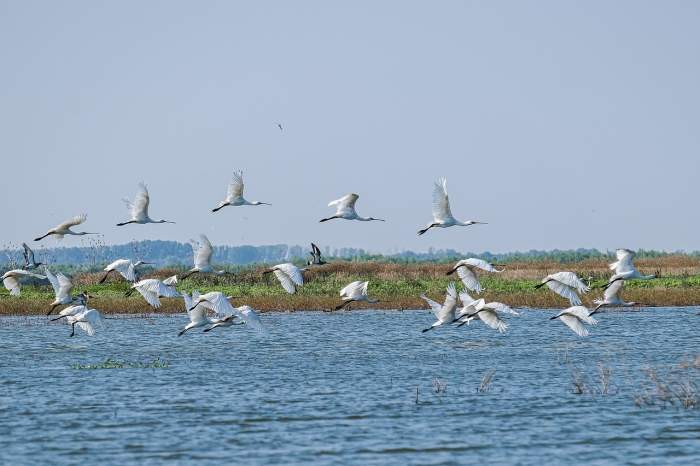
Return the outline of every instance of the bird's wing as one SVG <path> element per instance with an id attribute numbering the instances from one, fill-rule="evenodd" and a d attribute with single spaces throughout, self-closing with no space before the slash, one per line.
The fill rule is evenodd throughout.
<path id="1" fill-rule="evenodd" d="M 20 284 L 18 280 L 14 277 L 11 276 L 3 279 L 3 284 L 8 291 L 9 291 L 11 296 L 20 296 L 21 292 Z"/>
<path id="2" fill-rule="evenodd" d="M 580 298 L 574 289 L 562 283 L 555 280 L 546 282 L 547 287 L 557 294 L 569 300 L 573 306 L 582 304 Z"/>
<path id="3" fill-rule="evenodd" d="M 477 293 L 481 293 L 482 289 L 478 278 L 474 272 L 469 266 L 464 265 L 457 268 L 457 273 L 460 278 L 465 286 L 469 289 Z"/>
<path id="4" fill-rule="evenodd" d="M 437 222 L 443 222 L 452 218 L 453 218 L 450 207 L 446 184 L 447 184 L 446 178 L 440 178 L 434 183 L 433 198 L 433 204 L 432 208 L 434 220 Z"/>
<path id="5" fill-rule="evenodd" d="M 213 248 L 211 243 L 203 233 L 200 237 L 199 247 L 196 252 L 195 257 L 194 263 L 195 267 L 201 269 L 209 266 L 210 264 L 213 253 Z"/>
<path id="6" fill-rule="evenodd" d="M 230 303 L 226 296 L 220 292 L 215 292 L 211 294 L 207 294 L 207 299 L 212 306 L 213 311 L 218 315 L 224 315 L 228 316 L 234 313 L 235 309 Z"/>
<path id="7" fill-rule="evenodd" d="M 485 308 L 479 312 L 478 316 L 487 326 L 500 332 L 500 333 L 504 333 L 508 327 L 508 324 L 502 319 L 498 315 L 496 311 L 490 308 Z"/>
<path id="8" fill-rule="evenodd" d="M 139 186 L 139 190 L 136 195 L 133 202 L 124 199 L 131 212 L 131 216 L 132 220 L 142 220 L 148 217 L 148 210 L 150 199 L 149 193 L 145 184 L 140 182 Z"/>
<path id="9" fill-rule="evenodd" d="M 294 282 L 290 276 L 283 270 L 279 269 L 274 269 L 274 273 L 276 277 L 283 287 L 288 293 L 293 294 L 296 292 L 296 286 Z"/>
<path id="10" fill-rule="evenodd" d="M 361 291 L 362 295 L 367 296 L 368 294 L 368 289 L 369 281 L 364 281 L 366 282 L 362 282 L 362 284 Z"/>
<path id="11" fill-rule="evenodd" d="M 499 272 L 499 270 L 495 268 L 492 264 L 484 260 L 476 258 L 469 258 L 459 262 L 461 262 L 488 272 Z"/>
<path id="12" fill-rule="evenodd" d="M 165 283 L 165 281 L 158 283 L 158 295 L 162 297 L 179 297 L 180 295 L 176 288 L 174 283 L 172 284 Z"/>
<path id="13" fill-rule="evenodd" d="M 34 254 L 32 250 L 30 249 L 26 243 L 22 243 L 23 249 L 23 255 L 25 260 L 25 264 L 30 265 L 34 263 Z"/>
<path id="14" fill-rule="evenodd" d="M 313 243 L 311 243 L 313 254 L 319 258 L 321 257 L 321 252 L 317 245 L 316 245 Z"/>
<path id="15" fill-rule="evenodd" d="M 579 291 L 583 293 L 590 291 L 590 288 L 573 272 L 559 272 L 551 275 L 550 277 L 557 281 L 562 283 Z"/>
<path id="16" fill-rule="evenodd" d="M 617 273 L 622 273 L 634 269 L 633 259 L 635 255 L 633 251 L 626 249 L 618 249 L 616 252 L 617 261 L 609 264 L 609 268 Z"/>
<path id="17" fill-rule="evenodd" d="M 497 302 L 493 302 L 486 304 L 486 306 L 495 310 L 500 313 L 509 314 L 517 316 L 521 315 L 520 314 L 507 305 L 503 303 Z"/>
<path id="18" fill-rule="evenodd" d="M 57 281 L 59 285 L 59 292 L 57 293 L 57 297 L 67 297 L 71 294 L 73 287 L 72 281 L 68 277 L 61 273 L 58 273 L 57 277 Z"/>
<path id="19" fill-rule="evenodd" d="M 362 286 L 362 282 L 358 281 L 354 281 L 344 287 L 340 290 L 340 294 L 341 298 L 351 298 L 355 293 L 355 289 Z"/>
<path id="20" fill-rule="evenodd" d="M 62 230 L 67 229 L 71 227 L 76 226 L 85 222 L 87 218 L 87 214 L 83 214 L 76 216 L 71 219 L 67 220 L 59 225 L 54 229 L 58 230 Z"/>
<path id="21" fill-rule="evenodd" d="M 351 213 L 355 211 L 355 204 L 360 195 L 353 193 L 346 195 L 339 199 L 329 202 L 328 206 L 336 206 L 336 214 L 340 215 L 346 213 Z"/>
<path id="22" fill-rule="evenodd" d="M 49 267 L 45 267 L 44 269 L 46 276 L 50 283 L 54 291 L 55 296 L 58 297 L 58 296 L 60 292 L 60 286 L 59 282 L 57 278 L 48 268 Z"/>
<path id="23" fill-rule="evenodd" d="M 466 291 L 462 291 L 459 295 L 460 301 L 462 302 L 463 306 L 468 306 L 474 302 L 475 301 Z"/>
<path id="24" fill-rule="evenodd" d="M 243 172 L 239 170 L 234 172 L 232 181 L 228 186 L 228 190 L 226 200 L 228 203 L 238 198 L 243 196 L 244 187 L 243 176 Z"/>
<path id="25" fill-rule="evenodd" d="M 624 286 L 624 280 L 618 280 L 613 282 L 609 287 L 605 289 L 604 294 L 604 300 L 607 302 L 619 302 L 620 298 L 619 294 Z"/>
<path id="26" fill-rule="evenodd" d="M 88 322 L 78 321 L 75 325 L 82 330 L 89 336 L 94 336 L 95 334 L 95 330 L 92 324 Z"/>
<path id="27" fill-rule="evenodd" d="M 188 314 L 192 323 L 197 323 L 206 322 L 208 319 L 207 314 L 207 310 L 204 306 L 198 305 L 193 309 L 189 311 L 188 310 Z"/>
<path id="28" fill-rule="evenodd" d="M 588 336 L 589 332 L 585 326 L 578 317 L 567 313 L 565 313 L 561 315 L 560 314 L 559 319 L 572 330 L 578 335 L 582 337 Z"/>
<path id="29" fill-rule="evenodd" d="M 178 280 L 177 279 L 177 275 L 174 275 L 167 278 L 162 281 L 163 284 L 172 286 L 173 285 L 177 284 Z"/>
<path id="30" fill-rule="evenodd" d="M 150 286 L 139 286 L 135 288 L 138 289 L 137 290 L 149 304 L 155 308 L 159 308 L 161 304 L 159 299 L 159 295 L 157 291 L 152 291 Z M 156 283 L 156 287 L 158 286 Z"/>
<path id="31" fill-rule="evenodd" d="M 446 295 L 443 307 L 446 313 L 453 311 L 457 304 L 458 297 L 456 289 L 454 282 L 450 282 L 446 290 Z"/>
<path id="32" fill-rule="evenodd" d="M 265 330 L 265 328 L 258 314 L 249 306 L 242 306 L 237 308 L 240 313 L 241 318 L 242 318 L 246 325 L 250 326 L 254 330 L 261 332 Z"/>
<path id="33" fill-rule="evenodd" d="M 189 311 L 193 306 L 193 300 L 189 293 L 183 291 L 182 296 L 185 304 L 185 308 L 189 316 Z"/>
<path id="34" fill-rule="evenodd" d="M 439 303 L 431 299 L 424 294 L 421 294 L 420 297 L 428 303 L 437 319 L 438 318 L 442 309 L 442 304 Z"/>
<path id="35" fill-rule="evenodd" d="M 575 316 L 579 318 L 582 322 L 593 325 L 597 325 L 597 320 L 589 316 L 591 311 L 587 307 L 583 306 L 575 306 L 567 309 L 567 313 Z"/>
<path id="36" fill-rule="evenodd" d="M 300 286 L 304 284 L 304 280 L 303 273 L 300 268 L 299 268 L 293 264 L 289 263 L 279 264 L 277 267 L 285 272 L 291 279 L 296 285 Z"/>

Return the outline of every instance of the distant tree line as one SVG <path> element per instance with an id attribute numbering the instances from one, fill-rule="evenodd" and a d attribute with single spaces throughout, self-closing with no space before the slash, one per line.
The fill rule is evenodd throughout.
<path id="1" fill-rule="evenodd" d="M 35 248 L 36 260 L 49 264 L 67 266 L 80 269 L 97 269 L 118 258 L 128 258 L 153 262 L 157 267 L 174 266 L 187 266 L 193 263 L 192 248 L 189 243 L 155 240 L 141 241 L 118 245 L 106 245 L 97 240 L 87 240 L 77 247 L 58 247 L 48 248 L 42 245 Z M 361 248 L 333 248 L 327 246 L 321 248 L 328 259 L 340 259 L 354 261 L 380 261 L 398 263 L 451 262 L 463 257 L 478 257 L 492 262 L 503 263 L 518 261 L 554 261 L 564 263 L 576 262 L 588 259 L 604 258 L 608 259 L 614 257 L 614 251 L 600 251 L 596 249 L 556 250 L 549 251 L 533 250 L 522 252 L 495 253 L 489 252 L 462 252 L 451 249 L 430 249 L 426 252 L 405 251 L 388 255 L 372 254 Z M 278 244 L 261 246 L 214 246 L 214 263 L 223 265 L 240 266 L 262 263 L 301 262 L 308 258 L 308 247 Z M 0 263 L 5 269 L 23 264 L 21 245 L 5 244 L 0 251 Z M 648 250 L 640 250 L 637 257 L 659 257 L 678 254 L 694 256 L 699 256 L 700 252 L 668 252 Z"/>

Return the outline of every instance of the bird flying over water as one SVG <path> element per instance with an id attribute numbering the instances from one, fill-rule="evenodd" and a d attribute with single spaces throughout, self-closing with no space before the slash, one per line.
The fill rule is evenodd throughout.
<path id="1" fill-rule="evenodd" d="M 55 299 L 50 305 L 52 306 L 46 315 L 50 315 L 56 307 L 63 305 L 71 304 L 76 301 L 72 296 L 73 283 L 69 278 L 62 273 L 54 274 L 46 266 L 45 269 L 46 276 L 51 284 L 55 294 Z"/>
<path id="2" fill-rule="evenodd" d="M 236 171 L 233 175 L 233 181 L 228 186 L 226 198 L 222 201 L 219 204 L 216 208 L 212 209 L 212 212 L 216 212 L 227 206 L 238 206 L 249 205 L 253 206 L 262 205 L 272 205 L 266 202 L 254 201 L 250 202 L 243 197 L 244 188 L 243 175 L 243 171 Z"/>
<path id="3" fill-rule="evenodd" d="M 600 308 L 605 306 L 614 307 L 629 307 L 637 305 L 639 304 L 635 302 L 626 302 L 620 298 L 620 294 L 624 286 L 625 280 L 619 280 L 612 283 L 607 287 L 605 289 L 603 299 L 595 299 L 594 302 L 596 306 L 590 315 L 595 314 Z"/>
<path id="4" fill-rule="evenodd" d="M 199 242 L 192 241 L 192 245 L 194 257 L 194 267 L 181 276 L 180 278 L 184 279 L 195 273 L 212 273 L 216 275 L 223 275 L 227 273 L 225 270 L 216 270 L 211 266 L 211 261 L 213 254 L 213 247 L 206 235 L 202 234 L 201 233 Z"/>
<path id="5" fill-rule="evenodd" d="M 104 269 L 105 272 L 99 282 L 100 283 L 104 283 L 109 275 L 114 272 L 118 273 L 128 281 L 133 283 L 136 279 L 136 267 L 141 265 L 152 264 L 144 261 L 138 261 L 134 263 L 128 259 L 118 259 L 108 265 Z"/>
<path id="6" fill-rule="evenodd" d="M 425 228 L 418 231 L 418 235 L 422 235 L 432 228 L 445 228 L 453 226 L 468 226 L 476 224 L 485 224 L 485 222 L 475 221 L 460 221 L 456 219 L 451 212 L 449 198 L 447 191 L 447 182 L 445 178 L 440 178 L 435 182 L 433 192 L 433 222 L 427 225 Z"/>
<path id="7" fill-rule="evenodd" d="M 477 293 L 482 293 L 482 288 L 476 273 L 476 269 L 485 271 L 499 273 L 503 271 L 495 268 L 494 265 L 483 260 L 475 258 L 470 258 L 458 261 L 455 265 L 446 275 L 451 275 L 456 271 L 465 287 Z"/>
<path id="8" fill-rule="evenodd" d="M 3 274 L 0 278 L 2 281 L 5 288 L 9 291 L 11 296 L 15 296 L 19 297 L 21 294 L 21 286 L 20 281 L 25 278 L 29 278 L 46 279 L 47 277 L 21 269 L 13 269 Z"/>
<path id="9" fill-rule="evenodd" d="M 379 299 L 370 298 L 368 295 L 368 281 L 354 281 L 340 290 L 340 295 L 343 303 L 335 307 L 335 310 L 339 310 L 353 302 L 360 302 L 362 301 L 370 303 L 378 303 Z"/>
<path id="10" fill-rule="evenodd" d="M 618 249 L 616 252 L 617 261 L 609 265 L 609 268 L 614 271 L 614 275 L 610 279 L 605 288 L 609 287 L 614 283 L 621 280 L 634 280 L 632 279 L 647 280 L 657 278 L 656 274 L 651 274 L 647 275 L 641 274 L 634 264 L 633 259 L 635 255 L 633 251 L 626 249 Z"/>
<path id="11" fill-rule="evenodd" d="M 452 323 L 455 319 L 455 312 L 457 308 L 457 292 L 454 282 L 450 282 L 446 290 L 446 295 L 443 305 L 431 299 L 424 294 L 419 295 L 421 298 L 426 301 L 431 308 L 437 320 L 429 327 L 422 330 L 423 333 L 445 324 Z"/>
<path id="12" fill-rule="evenodd" d="M 590 311 L 584 306 L 573 306 L 562 311 L 558 314 L 550 318 L 550 320 L 559 319 L 573 331 L 578 335 L 582 337 L 588 336 L 589 332 L 584 324 L 595 325 L 599 322 L 590 316 Z"/>
<path id="13" fill-rule="evenodd" d="M 130 296 L 135 290 L 138 291 L 149 304 L 156 309 L 160 307 L 161 303 L 159 298 L 164 297 L 179 297 L 180 295 L 176 288 L 177 280 L 177 276 L 172 276 L 163 280 L 155 279 L 156 278 L 142 280 L 132 285 L 125 295 Z"/>
<path id="14" fill-rule="evenodd" d="M 116 224 L 118 226 L 122 226 L 130 224 L 167 223 L 173 224 L 176 222 L 165 220 L 154 220 L 149 217 L 148 208 L 149 210 L 150 198 L 149 193 L 146 185 L 142 181 L 139 185 L 139 189 L 133 201 L 126 198 L 122 199 L 130 213 L 130 220 Z"/>
<path id="15" fill-rule="evenodd" d="M 336 207 L 336 214 L 330 217 L 321 219 L 319 222 L 325 222 L 334 219 L 356 220 L 361 221 L 385 221 L 384 219 L 369 217 L 363 217 L 358 215 L 355 209 L 355 204 L 360 195 L 353 193 L 346 195 L 339 199 L 332 201 L 327 205 L 330 207 Z"/>
<path id="16" fill-rule="evenodd" d="M 555 293 L 569 300 L 572 306 L 580 306 L 582 303 L 580 298 L 577 292 L 584 293 L 590 291 L 590 287 L 588 286 L 573 272 L 564 271 L 548 275 L 537 285 L 534 287 L 537 289 L 545 285 Z"/>
<path id="17" fill-rule="evenodd" d="M 75 232 L 70 228 L 79 225 L 85 222 L 87 218 L 87 214 L 82 214 L 68 220 L 49 230 L 47 233 L 40 237 L 35 238 L 34 241 L 39 241 L 50 235 L 55 236 L 57 240 L 63 239 L 65 235 L 71 235 L 78 236 L 96 234 L 100 233 L 84 232 Z"/>
<path id="18" fill-rule="evenodd" d="M 273 273 L 287 292 L 293 294 L 297 291 L 297 287 L 303 286 L 304 282 L 303 271 L 306 269 L 301 269 L 291 263 L 277 264 L 273 267 L 262 271 L 263 275 Z"/>

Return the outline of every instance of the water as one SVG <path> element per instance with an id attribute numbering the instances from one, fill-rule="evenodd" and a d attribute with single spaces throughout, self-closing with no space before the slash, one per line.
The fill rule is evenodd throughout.
<path id="1" fill-rule="evenodd" d="M 604 314 L 588 339 L 580 339 L 558 321 L 548 321 L 551 312 L 525 311 L 523 317 L 510 319 L 510 331 L 502 336 L 480 323 L 459 329 L 446 327 L 422 335 L 420 330 L 433 322 L 428 311 L 266 314 L 262 317 L 270 332 L 266 337 L 239 326 L 203 334 L 197 330 L 178 339 L 177 332 L 186 322 L 185 316 L 114 319 L 92 339 L 81 333 L 68 339 L 69 326 L 46 323 L 46 318 L 1 318 L 0 326 L 0 464 L 191 463 L 302 464 L 529 464 L 576 463 L 700 464 L 700 410 L 635 406 L 645 366 L 669 367 L 699 354 L 698 308 L 659 309 Z M 169 368 L 78 370 L 74 364 L 97 364 L 109 357 L 136 362 L 168 359 Z M 613 394 L 599 395 L 598 362 L 612 369 Z M 575 366 L 587 379 L 585 395 L 573 394 L 572 371 Z M 491 370 L 496 371 L 488 393 L 476 392 L 484 375 Z M 447 389 L 436 394 L 436 377 Z"/>

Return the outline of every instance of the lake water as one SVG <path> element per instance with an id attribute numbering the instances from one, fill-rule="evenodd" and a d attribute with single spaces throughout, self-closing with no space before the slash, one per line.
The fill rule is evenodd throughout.
<path id="1" fill-rule="evenodd" d="M 700 411 L 674 406 L 636 406 L 635 398 L 645 387 L 644 367 L 655 366 L 661 373 L 700 354 L 698 308 L 657 308 L 602 314 L 588 338 L 579 338 L 560 322 L 547 320 L 555 311 L 524 310 L 522 316 L 509 318 L 510 330 L 503 336 L 479 323 L 421 333 L 434 319 L 428 311 L 358 311 L 331 313 L 271 313 L 261 316 L 270 332 L 264 336 L 242 326 L 176 337 L 188 319 L 184 315 L 111 319 L 92 339 L 81 332 L 71 339 L 68 325 L 48 324 L 45 317 L 0 318 L 0 464 L 124 464 L 128 463 L 267 464 L 538 464 L 569 463 L 700 464 Z M 76 369 L 75 364 L 99 364 L 108 357 L 133 362 L 167 359 L 168 368 Z M 612 370 L 609 394 L 603 395 L 599 366 Z M 584 394 L 574 394 L 574 372 L 584 377 Z M 496 371 L 485 392 L 477 392 L 485 373 Z M 683 371 L 696 380 L 700 368 Z"/>

